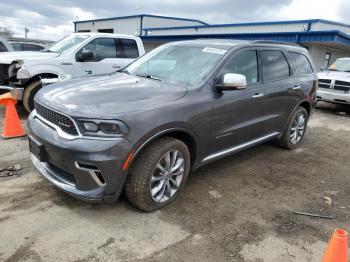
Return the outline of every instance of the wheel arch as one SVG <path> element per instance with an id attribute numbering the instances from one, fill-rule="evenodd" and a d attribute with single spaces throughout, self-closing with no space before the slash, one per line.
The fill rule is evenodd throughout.
<path id="1" fill-rule="evenodd" d="M 308 114 L 308 118 L 310 116 L 312 108 L 311 103 L 308 101 L 305 100 L 300 103 L 298 105 L 294 110 L 294 111 L 300 106 L 305 108 Z"/>
<path id="2" fill-rule="evenodd" d="M 41 74 L 37 74 L 32 77 L 25 82 L 25 87 L 26 87 L 32 83 L 36 81 L 40 81 L 43 78 L 58 78 L 58 75 L 57 75 L 53 73 L 39 73 Z"/>
<path id="3" fill-rule="evenodd" d="M 193 166 L 196 161 L 196 160 L 198 153 L 198 141 L 196 137 L 193 132 L 185 128 L 168 128 L 170 129 L 163 130 L 154 134 L 150 136 L 136 147 L 131 161 L 128 166 L 131 166 L 143 150 L 153 142 L 158 139 L 165 136 L 170 137 L 172 137 L 181 141 L 186 145 L 190 153 L 191 164 L 191 168 L 193 168 Z"/>
<path id="4" fill-rule="evenodd" d="M 312 107 L 311 103 L 307 100 L 302 100 L 304 101 L 299 102 L 293 109 L 288 117 L 288 121 L 286 123 L 282 133 L 283 133 L 286 128 L 287 128 L 288 124 L 290 121 L 294 113 L 297 109 L 297 108 L 302 107 L 306 109 L 308 116 L 309 119 L 311 113 Z"/>

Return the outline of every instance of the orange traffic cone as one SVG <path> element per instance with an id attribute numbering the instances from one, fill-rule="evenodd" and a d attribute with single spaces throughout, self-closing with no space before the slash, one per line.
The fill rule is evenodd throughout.
<path id="1" fill-rule="evenodd" d="M 348 235 L 346 231 L 342 229 L 336 229 L 329 243 L 323 258 L 322 262 L 348 262 Z"/>
<path id="2" fill-rule="evenodd" d="M 1 136 L 6 139 L 9 138 L 20 137 L 25 135 L 25 133 L 23 129 L 15 107 L 16 101 L 12 96 L 10 92 L 0 96 L 0 105 L 2 105 L 6 106 L 5 117 L 3 134 L 2 132 Z"/>

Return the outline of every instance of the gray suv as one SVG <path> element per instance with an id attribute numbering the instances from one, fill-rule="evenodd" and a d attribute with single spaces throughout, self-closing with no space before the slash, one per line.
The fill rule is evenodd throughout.
<path id="1" fill-rule="evenodd" d="M 197 40 L 166 44 L 152 51 L 118 72 L 104 75 L 83 77 L 51 85 L 38 92 L 35 98 L 35 110 L 28 116 L 29 142 L 32 162 L 40 173 L 58 188 L 75 197 L 90 201 L 115 202 L 123 189 L 131 203 L 142 210 L 149 211 L 163 207 L 175 199 L 185 184 L 189 172 L 218 159 L 269 140 L 276 140 L 279 145 L 292 150 L 300 144 L 305 133 L 308 119 L 316 101 L 317 77 L 307 50 L 297 46 L 273 43 L 217 40 Z"/>

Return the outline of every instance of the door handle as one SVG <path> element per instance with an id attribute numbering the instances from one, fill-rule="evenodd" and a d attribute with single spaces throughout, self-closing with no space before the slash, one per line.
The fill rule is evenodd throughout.
<path id="1" fill-rule="evenodd" d="M 118 69 L 122 67 L 119 65 L 114 65 L 112 66 L 114 69 Z"/>
<path id="2" fill-rule="evenodd" d="M 262 97 L 265 95 L 262 93 L 256 93 L 251 97 L 256 98 Z"/>
<path id="3" fill-rule="evenodd" d="M 297 85 L 292 88 L 293 90 L 297 90 L 301 89 L 301 86 L 299 85 Z"/>

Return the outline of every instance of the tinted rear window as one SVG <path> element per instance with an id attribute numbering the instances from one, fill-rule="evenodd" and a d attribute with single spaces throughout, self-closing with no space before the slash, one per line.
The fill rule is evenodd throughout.
<path id="1" fill-rule="evenodd" d="M 44 48 L 38 45 L 28 44 L 25 43 L 23 44 L 22 45 L 21 51 L 39 51 L 44 49 Z"/>
<path id="2" fill-rule="evenodd" d="M 289 65 L 282 51 L 272 50 L 261 51 L 261 56 L 263 68 L 263 77 L 264 81 L 268 81 L 281 79 L 289 77 L 290 73 L 290 70 Z"/>
<path id="3" fill-rule="evenodd" d="M 7 52 L 8 51 L 5 45 L 1 42 L 0 43 L 0 52 Z"/>
<path id="4" fill-rule="evenodd" d="M 289 52 L 290 57 L 295 70 L 296 75 L 297 74 L 308 74 L 313 72 L 311 65 L 307 57 L 301 54 L 292 52 Z"/>
<path id="5" fill-rule="evenodd" d="M 119 38 L 121 39 L 117 39 L 117 57 L 120 58 L 137 58 L 139 55 L 137 44 L 135 40 L 129 39 L 125 39 Z"/>

